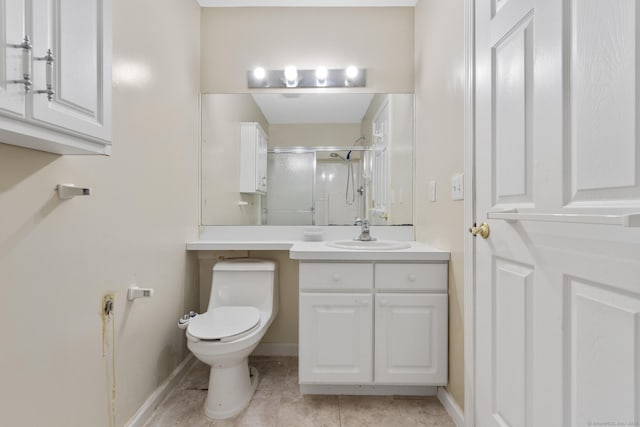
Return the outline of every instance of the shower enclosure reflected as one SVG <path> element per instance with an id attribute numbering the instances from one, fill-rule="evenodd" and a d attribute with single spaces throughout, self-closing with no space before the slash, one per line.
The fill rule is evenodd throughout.
<path id="1" fill-rule="evenodd" d="M 366 203 L 364 173 L 366 160 L 369 159 L 366 149 L 351 147 L 288 147 L 270 149 L 268 155 L 268 188 L 272 189 L 264 196 L 262 223 L 266 225 L 353 225 L 356 219 L 364 217 Z"/>
<path id="2" fill-rule="evenodd" d="M 406 225 L 412 223 L 413 143 L 413 94 L 357 93 L 269 93 L 257 92 L 238 94 L 203 94 L 201 100 L 202 114 L 201 153 L 201 224 L 214 226 L 299 225 L 353 225 L 357 217 L 366 219 L 373 225 Z"/>

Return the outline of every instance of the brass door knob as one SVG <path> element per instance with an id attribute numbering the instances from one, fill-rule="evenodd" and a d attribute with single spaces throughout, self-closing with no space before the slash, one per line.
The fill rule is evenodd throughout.
<path id="1" fill-rule="evenodd" d="M 489 225 L 485 222 L 479 225 L 481 226 L 477 226 L 476 227 L 475 222 L 473 227 L 469 228 L 469 232 L 474 236 L 480 235 L 483 239 L 487 239 L 489 237 L 490 233 L 490 229 Z"/>

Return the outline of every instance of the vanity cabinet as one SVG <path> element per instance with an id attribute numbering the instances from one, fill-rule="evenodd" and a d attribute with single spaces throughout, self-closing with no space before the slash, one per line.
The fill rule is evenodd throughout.
<path id="1" fill-rule="evenodd" d="M 300 262 L 299 378 L 301 384 L 368 385 L 414 385 L 425 386 L 444 385 L 447 381 L 447 333 L 447 263 L 411 263 L 363 262 L 351 263 L 329 262 Z"/>
<path id="2" fill-rule="evenodd" d="M 47 0 L 0 0 L 1 19 L 0 36 L 0 142 L 61 154 L 110 154 L 111 144 L 111 0 L 70 0 L 62 2 L 51 2 Z"/>
<path id="3" fill-rule="evenodd" d="M 258 122 L 241 122 L 240 153 L 240 193 L 254 193 L 265 194 L 267 190 L 267 154 L 268 140 L 267 135 Z"/>

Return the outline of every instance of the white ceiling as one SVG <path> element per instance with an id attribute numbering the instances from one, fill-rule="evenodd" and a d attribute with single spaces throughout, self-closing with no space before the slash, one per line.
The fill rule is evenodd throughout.
<path id="1" fill-rule="evenodd" d="M 254 99 L 270 124 L 320 123 L 360 123 L 366 112 L 374 95 L 357 93 L 327 94 L 295 94 L 253 94 Z"/>
<path id="2" fill-rule="evenodd" d="M 201 7 L 414 7 L 418 0 L 197 0 Z"/>

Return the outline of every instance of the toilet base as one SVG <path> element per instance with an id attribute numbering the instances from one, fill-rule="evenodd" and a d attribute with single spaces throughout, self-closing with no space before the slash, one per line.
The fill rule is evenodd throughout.
<path id="1" fill-rule="evenodd" d="M 212 366 L 210 374 L 208 395 L 204 407 L 204 411 L 206 416 L 213 419 L 224 419 L 232 417 L 236 415 L 246 408 L 250 402 L 254 394 L 258 384 L 259 374 L 256 368 L 248 366 L 248 358 L 245 357 L 238 363 L 231 366 Z"/>

